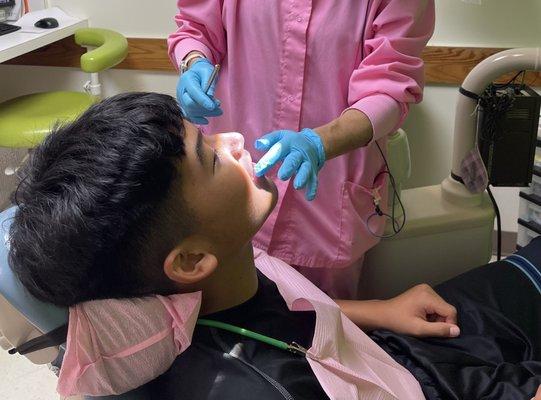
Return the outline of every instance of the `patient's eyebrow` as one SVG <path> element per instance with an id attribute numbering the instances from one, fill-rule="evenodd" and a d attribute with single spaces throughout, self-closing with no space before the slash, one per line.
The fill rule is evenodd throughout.
<path id="1" fill-rule="evenodd" d="M 198 159 L 201 165 L 204 166 L 204 161 L 203 152 L 202 148 L 203 136 L 200 130 L 198 128 L 198 134 L 195 149 L 197 156 Z"/>

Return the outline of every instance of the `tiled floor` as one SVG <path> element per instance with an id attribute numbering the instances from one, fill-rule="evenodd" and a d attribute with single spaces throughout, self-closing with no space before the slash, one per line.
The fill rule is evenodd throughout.
<path id="1" fill-rule="evenodd" d="M 16 355 L 10 355 L 0 347 L 0 398 L 3 400 L 59 400 L 60 398 L 56 391 L 56 376 L 50 371 L 46 365 L 40 366 L 33 364 L 22 356 Z"/>

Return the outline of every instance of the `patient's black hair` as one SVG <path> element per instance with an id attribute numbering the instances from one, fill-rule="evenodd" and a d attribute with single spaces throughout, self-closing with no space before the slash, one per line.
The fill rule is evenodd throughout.
<path id="1" fill-rule="evenodd" d="M 178 165 L 185 154 L 183 120 L 177 102 L 170 96 L 154 93 L 128 93 L 114 96 L 92 106 L 72 123 L 56 127 L 33 152 L 24 169 L 20 183 L 12 198 L 18 209 L 11 226 L 9 259 L 11 268 L 29 292 L 40 300 L 62 306 L 68 306 L 91 299 L 129 297 L 157 293 L 166 294 L 176 290 L 163 272 L 163 262 L 167 254 L 182 236 L 189 234 L 193 222 L 182 198 L 170 196 L 180 179 Z"/>

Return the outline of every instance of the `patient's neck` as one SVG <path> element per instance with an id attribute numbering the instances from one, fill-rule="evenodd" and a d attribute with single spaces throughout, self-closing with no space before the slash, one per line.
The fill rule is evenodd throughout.
<path id="1" fill-rule="evenodd" d="M 255 267 L 252 244 L 248 243 L 240 252 L 227 259 L 221 259 L 217 271 L 205 281 L 202 287 L 203 295 L 200 315 L 209 314 L 237 306 L 253 297 L 257 291 L 258 285 L 257 272 Z"/>

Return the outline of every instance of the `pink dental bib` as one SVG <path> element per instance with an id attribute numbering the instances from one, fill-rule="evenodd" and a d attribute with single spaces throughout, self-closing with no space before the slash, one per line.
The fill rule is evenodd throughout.
<path id="1" fill-rule="evenodd" d="M 127 299 L 110 299 L 85 302 L 70 308 L 67 345 L 56 391 L 63 396 L 80 395 L 100 396 L 124 393 L 148 382 L 167 371 L 177 356 L 189 347 L 201 304 L 201 292 L 195 293 Z"/>
<path id="2" fill-rule="evenodd" d="M 190 345 L 200 306 L 201 298 L 200 292 L 163 297 L 158 296 L 136 299 L 102 300 L 83 303 L 70 309 L 68 337 L 66 352 L 59 379 L 58 390 L 61 395 L 83 394 L 100 396 L 123 393 L 136 388 L 154 379 L 169 369 L 176 357 Z M 259 271 L 276 284 L 280 294 L 291 311 L 316 311 L 316 324 L 311 348 L 307 349 L 306 358 L 323 389 L 332 400 L 420 400 L 425 398 L 419 383 L 409 371 L 396 362 L 340 311 L 336 303 L 299 273 L 284 262 L 269 255 L 260 250 L 254 249 L 255 263 Z"/>

